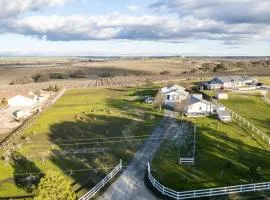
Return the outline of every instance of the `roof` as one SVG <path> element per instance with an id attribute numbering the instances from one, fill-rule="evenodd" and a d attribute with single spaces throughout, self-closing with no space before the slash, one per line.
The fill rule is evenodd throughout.
<path id="1" fill-rule="evenodd" d="M 241 82 L 253 80 L 255 78 L 253 78 L 249 76 L 220 76 L 215 78 L 212 80 L 217 79 L 224 83 L 227 82 Z"/>
<path id="2" fill-rule="evenodd" d="M 189 103 L 189 105 L 195 104 L 200 102 L 204 104 L 211 105 L 211 102 L 208 101 L 203 99 L 198 99 L 198 98 L 194 96 L 190 96 Z"/>
<path id="3" fill-rule="evenodd" d="M 176 85 L 174 85 L 170 87 L 164 87 L 161 89 L 162 93 L 167 94 L 173 92 L 180 93 L 178 94 L 188 95 L 189 93 L 185 91 L 187 89 L 183 87 L 175 84 Z"/>

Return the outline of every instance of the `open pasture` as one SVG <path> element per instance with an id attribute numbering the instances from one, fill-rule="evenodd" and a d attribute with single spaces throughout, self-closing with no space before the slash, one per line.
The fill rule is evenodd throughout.
<path id="1" fill-rule="evenodd" d="M 190 141 L 184 142 L 180 145 L 175 145 L 178 140 L 166 140 L 153 159 L 152 164 L 153 176 L 165 186 L 175 190 L 180 191 L 228 186 L 268 181 L 270 181 L 270 171 L 269 166 L 270 162 L 269 155 L 269 146 L 264 141 L 258 140 L 244 127 L 234 123 L 226 124 L 219 122 L 212 116 L 205 118 L 198 118 L 194 120 L 186 119 L 194 124 L 197 128 L 197 139 L 196 148 L 195 165 L 179 165 L 179 157 L 187 156 L 190 149 Z M 178 138 L 181 140 L 184 138 Z"/>
<path id="2" fill-rule="evenodd" d="M 265 133 L 269 135 L 270 135 L 270 106 L 263 98 L 260 93 L 247 93 L 249 92 L 242 93 L 237 92 L 233 93 L 229 93 L 229 99 L 227 100 L 223 100 L 220 102 L 227 106 L 235 112 L 245 118 L 252 123 L 259 129 Z"/>
<path id="3" fill-rule="evenodd" d="M 56 170 L 64 173 L 73 182 L 73 189 L 77 192 L 78 196 L 91 187 L 116 165 L 122 158 L 125 166 L 137 149 L 150 133 L 155 124 L 159 121 L 162 114 L 153 109 L 151 105 L 146 105 L 140 100 L 143 96 L 151 94 L 155 95 L 156 88 L 147 89 L 143 88 L 130 88 L 128 89 L 102 89 L 72 90 L 67 92 L 59 101 L 40 116 L 24 133 L 13 145 L 17 152 L 24 161 L 20 164 L 13 159 L 14 156 L 8 156 L 8 152 L 0 152 L 4 158 L 0 162 L 0 197 L 23 194 L 27 194 L 27 186 L 16 184 L 16 174 L 29 173 L 37 173 L 44 172 L 48 170 Z M 7 156 L 11 160 L 6 160 Z"/>

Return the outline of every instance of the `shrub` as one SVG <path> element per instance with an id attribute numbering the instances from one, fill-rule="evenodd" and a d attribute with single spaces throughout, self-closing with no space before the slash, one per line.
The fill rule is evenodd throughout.
<path id="1" fill-rule="evenodd" d="M 11 82 L 10 85 L 19 85 L 28 84 L 34 81 L 33 80 L 33 79 L 29 77 L 25 76 L 24 76 L 22 77 L 21 77 Z"/>
<path id="2" fill-rule="evenodd" d="M 160 72 L 160 75 L 171 75 L 171 72 L 167 70 Z"/>

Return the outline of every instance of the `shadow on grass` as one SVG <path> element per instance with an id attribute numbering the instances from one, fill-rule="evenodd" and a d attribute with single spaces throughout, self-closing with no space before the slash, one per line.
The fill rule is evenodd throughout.
<path id="1" fill-rule="evenodd" d="M 69 171 L 69 176 L 74 182 L 74 188 L 78 193 L 82 190 L 89 189 L 95 185 L 118 164 L 121 158 L 124 165 L 127 165 L 139 147 L 151 132 L 159 116 L 149 107 L 139 104 L 135 101 L 129 101 L 119 98 L 107 98 L 105 101 L 106 109 L 86 110 L 85 112 L 78 114 L 76 121 L 68 121 L 51 125 L 50 129 L 49 140 L 57 147 L 50 159 L 53 163 L 63 171 Z M 145 136 L 140 139 L 128 141 L 130 136 Z M 71 149 L 72 153 L 59 154 L 59 152 L 67 151 Z M 123 142 L 121 138 L 114 137 L 127 137 Z M 83 171 L 76 171 L 82 169 L 90 169 Z M 77 151 L 83 150 L 74 154 L 74 150 Z"/>
<path id="2" fill-rule="evenodd" d="M 161 149 L 153 161 L 153 174 L 161 183 L 170 188 L 180 191 L 213 187 L 218 187 L 269 181 L 270 179 L 270 171 L 269 167 L 270 163 L 268 150 L 259 148 L 252 145 L 248 142 L 243 142 L 239 136 L 233 137 L 225 132 L 213 128 L 213 124 L 205 124 L 205 125 L 198 127 L 197 141 L 195 162 L 195 166 L 181 166 L 176 162 L 179 160 L 179 156 L 171 153 L 172 157 L 167 154 L 171 151 L 166 144 L 166 149 Z M 248 133 L 245 137 L 249 137 L 252 139 Z"/>
<path id="3" fill-rule="evenodd" d="M 14 181 L 17 187 L 20 188 L 24 189 L 26 192 L 30 193 L 34 191 L 36 189 L 39 182 L 39 181 L 43 175 L 41 173 L 40 169 L 36 166 L 34 162 L 27 160 L 27 158 L 17 152 L 13 152 L 11 155 L 11 160 L 12 166 L 14 169 L 13 175 L 14 177 Z M 30 172 L 33 174 L 28 174 Z"/>

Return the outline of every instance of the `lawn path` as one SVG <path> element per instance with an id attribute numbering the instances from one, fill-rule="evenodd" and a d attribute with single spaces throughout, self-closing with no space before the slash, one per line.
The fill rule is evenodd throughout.
<path id="1" fill-rule="evenodd" d="M 105 192 L 98 200 L 110 200 L 114 199 L 121 200 L 151 200 L 158 199 L 145 185 L 144 181 L 145 171 L 147 167 L 147 163 L 151 160 L 156 151 L 160 146 L 164 138 L 157 140 L 149 140 L 145 141 L 141 148 L 137 151 L 134 157 L 128 166 L 120 176 Z M 167 136 L 173 126 L 174 128 L 176 122 L 174 113 L 169 111 L 165 111 L 165 117 L 160 123 L 154 130 L 150 136 L 158 137 Z"/>

